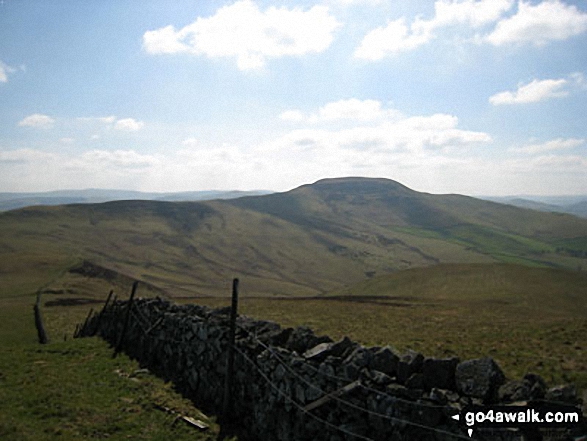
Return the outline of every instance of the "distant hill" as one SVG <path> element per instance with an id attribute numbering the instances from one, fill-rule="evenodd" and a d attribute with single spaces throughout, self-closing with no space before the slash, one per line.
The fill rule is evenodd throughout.
<path id="1" fill-rule="evenodd" d="M 530 209 L 547 212 L 555 212 L 572 214 L 578 216 L 587 218 L 587 195 L 581 196 L 539 196 L 517 197 L 483 197 L 483 199 Z"/>
<path id="2" fill-rule="evenodd" d="M 152 200 L 175 201 L 193 201 L 236 198 L 244 196 L 267 194 L 272 193 L 268 191 L 194 191 L 163 193 L 122 190 L 94 189 L 86 189 L 82 190 L 63 190 L 46 192 L 0 193 L 0 211 L 6 211 L 30 206 L 45 205 L 49 206 L 80 203 L 98 203 L 121 200 Z"/>
<path id="3" fill-rule="evenodd" d="M 323 180 L 286 192 L 224 200 L 181 202 L 130 200 L 45 207 L 29 207 L 0 214 L 0 268 L 15 268 L 21 264 L 34 269 L 58 264 L 65 268 L 86 260 L 147 282 L 177 296 L 227 294 L 232 277 L 246 277 L 246 290 L 253 295 L 319 295 L 371 278 L 410 268 L 426 267 L 444 263 L 513 263 L 532 266 L 587 270 L 587 220 L 566 214 L 541 212 L 458 195 L 435 195 L 417 192 L 388 179 L 342 178 Z"/>

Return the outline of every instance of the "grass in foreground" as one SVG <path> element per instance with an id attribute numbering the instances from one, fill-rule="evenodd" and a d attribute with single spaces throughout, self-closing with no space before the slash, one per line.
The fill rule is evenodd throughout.
<path id="1" fill-rule="evenodd" d="M 64 440 L 101 439 L 118 440 L 214 440 L 218 433 L 218 427 L 197 411 L 189 401 L 182 398 L 172 390 L 171 385 L 147 373 L 141 372 L 137 363 L 122 355 L 115 359 L 111 358 L 112 351 L 106 343 L 96 338 L 71 340 L 42 346 L 36 344 L 12 345 L 0 349 L 0 439 L 41 441 L 57 439 Z M 181 421 L 175 421 L 175 416 L 159 410 L 156 405 L 168 407 L 182 413 L 205 421 L 211 425 L 209 432 L 201 433 Z"/>
<path id="2" fill-rule="evenodd" d="M 35 301 L 37 289 L 71 289 L 75 294 L 43 294 L 43 304 L 68 297 L 94 298 L 102 304 L 111 286 L 104 280 L 72 277 L 65 270 L 70 263 L 52 262 L 50 256 L 42 256 L 33 263 L 16 259 L 1 261 L 17 269 L 0 277 L 0 439 L 14 441 L 73 440 L 107 439 L 112 440 L 212 440 L 217 438 L 219 428 L 214 422 L 207 419 L 187 400 L 174 392 L 171 385 L 147 373 L 136 373 L 140 366 L 122 354 L 115 359 L 111 359 L 112 351 L 104 341 L 96 338 L 75 340 L 71 338 L 75 325 L 84 320 L 90 306 L 43 307 L 43 316 L 51 341 L 48 345 L 38 345 L 34 324 L 32 307 Z M 201 433 L 181 421 L 175 422 L 175 416 L 159 410 L 155 405 L 161 405 L 210 424 L 209 432 Z M 118 295 L 126 297 L 128 290 L 115 286 Z M 45 271 L 42 261 L 48 262 Z M 63 342 L 64 335 L 70 336 Z M 91 306 L 102 307 L 98 303 Z"/>

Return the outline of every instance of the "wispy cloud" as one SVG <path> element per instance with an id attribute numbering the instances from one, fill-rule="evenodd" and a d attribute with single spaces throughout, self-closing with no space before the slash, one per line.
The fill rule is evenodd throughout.
<path id="1" fill-rule="evenodd" d="M 572 138 L 568 139 L 559 138 L 541 143 L 535 143 L 519 147 L 510 148 L 510 151 L 517 153 L 532 154 L 547 153 L 545 152 L 565 151 L 570 150 L 578 147 L 584 145 L 586 141 L 585 139 Z"/>
<path id="2" fill-rule="evenodd" d="M 186 147 L 195 147 L 199 145 L 199 140 L 198 142 L 197 138 L 191 137 L 189 138 L 187 138 L 182 141 L 182 145 Z"/>
<path id="3" fill-rule="evenodd" d="M 374 61 L 403 52 L 414 50 L 436 39 L 441 30 L 449 27 L 456 32 L 471 36 L 471 31 L 477 32 L 472 40 L 497 46 L 517 44 L 531 44 L 540 47 L 551 41 L 562 40 L 587 32 L 587 14 L 579 10 L 576 6 L 567 4 L 559 0 L 547 0 L 534 4 L 519 0 L 517 10 L 512 7 L 517 3 L 513 0 L 437 0 L 434 4 L 435 14 L 429 21 L 417 16 L 411 23 L 404 17 L 393 20 L 386 25 L 372 30 L 364 38 L 354 54 L 356 58 Z M 485 27 L 494 26 L 492 31 L 483 33 Z"/>
<path id="4" fill-rule="evenodd" d="M 512 8 L 514 0 L 470 0 L 458 1 L 439 0 L 434 3 L 435 13 L 434 17 L 428 21 L 418 17 L 413 22 L 408 24 L 405 17 L 389 22 L 386 26 L 376 28 L 366 35 L 354 53 L 355 57 L 372 61 L 379 60 L 387 56 L 416 49 L 436 38 L 436 31 L 451 26 L 460 26 L 466 29 L 478 29 L 488 24 L 496 21 L 506 12 Z"/>
<path id="5" fill-rule="evenodd" d="M 25 70 L 26 72 L 26 68 L 23 64 L 18 68 L 13 67 L 8 65 L 1 60 L 0 61 L 0 83 L 6 83 L 8 82 L 9 74 L 12 74 L 20 70 L 24 72 Z"/>
<path id="6" fill-rule="evenodd" d="M 12 69 L 1 61 L 0 62 L 0 83 L 6 83 L 8 80 L 8 73 L 12 72 Z"/>
<path id="7" fill-rule="evenodd" d="M 25 127 L 29 127 L 45 129 L 50 128 L 54 125 L 55 119 L 47 115 L 35 113 L 26 117 L 18 123 L 18 126 Z"/>
<path id="8" fill-rule="evenodd" d="M 262 12 L 252 0 L 241 0 L 231 5 L 220 8 L 215 15 L 206 18 L 200 17 L 194 22 L 178 30 L 172 25 L 146 32 L 143 36 L 143 46 L 145 51 L 151 54 L 167 54 L 188 53 L 196 55 L 205 55 L 211 58 L 236 58 L 238 69 L 243 70 L 251 70 L 263 67 L 268 59 L 289 56 L 300 56 L 310 53 L 319 53 L 328 48 L 333 40 L 334 32 L 340 25 L 334 17 L 330 15 L 327 7 L 318 5 L 308 10 L 297 8 L 292 9 L 271 7 Z"/>
<path id="9" fill-rule="evenodd" d="M 75 118 L 79 121 L 86 122 L 99 122 L 105 124 L 111 124 L 115 122 L 117 117 L 113 116 L 108 116 L 106 117 L 81 117 Z"/>
<path id="10" fill-rule="evenodd" d="M 398 111 L 391 109 L 383 109 L 380 101 L 371 99 L 361 100 L 354 98 L 328 103 L 319 108 L 317 112 L 306 115 L 300 110 L 294 109 L 283 112 L 280 116 L 281 119 L 294 122 L 306 122 L 313 123 L 339 121 L 355 121 L 362 122 L 373 121 L 384 118 L 388 118 L 399 115 Z"/>
<path id="11" fill-rule="evenodd" d="M 361 6 L 374 6 L 382 4 L 386 0 L 326 0 L 328 4 L 339 5 L 344 7 L 356 5 Z"/>
<path id="12" fill-rule="evenodd" d="M 534 5 L 530 2 L 520 1 L 517 13 L 498 22 L 495 30 L 485 37 L 485 41 L 496 46 L 511 44 L 531 44 L 537 46 L 541 46 L 551 41 L 564 40 L 587 31 L 587 13 L 581 12 L 576 6 L 566 4 L 558 0 L 547 0 Z"/>
<path id="13" fill-rule="evenodd" d="M 300 150 L 307 151 L 311 150 L 332 149 L 354 150 L 376 152 L 418 152 L 428 149 L 440 149 L 451 147 L 471 146 L 491 141 L 491 137 L 486 133 L 459 129 L 457 116 L 439 113 L 427 116 L 416 116 L 408 117 L 393 109 L 384 108 L 378 100 L 364 100 L 350 99 L 327 103 L 315 112 L 306 115 L 298 110 L 290 110 L 279 115 L 282 119 L 309 124 L 311 128 L 297 129 L 280 138 L 275 144 L 275 149 Z M 335 129 L 314 128 L 316 124 L 327 125 L 332 122 L 343 122 Z"/>
<path id="14" fill-rule="evenodd" d="M 97 124 L 100 126 L 104 126 L 108 128 L 113 128 L 120 131 L 124 131 L 131 132 L 138 131 L 145 127 L 145 123 L 143 121 L 139 121 L 133 118 L 125 118 L 119 119 L 115 116 L 111 116 L 99 117 L 79 117 L 75 119 L 80 122 Z"/>
<path id="15" fill-rule="evenodd" d="M 489 98 L 490 103 L 494 105 L 515 104 L 534 103 L 548 99 L 564 97 L 568 95 L 569 91 L 565 89 L 568 84 L 567 79 L 556 79 L 536 80 L 536 79 L 527 84 L 520 85 L 517 90 L 513 92 L 509 91 L 501 92 L 494 95 Z"/>
<path id="16" fill-rule="evenodd" d="M 582 92 L 587 90 L 587 85 L 583 73 L 579 72 L 573 72 L 565 78 L 540 80 L 535 79 L 526 84 L 519 84 L 515 91 L 508 91 L 500 92 L 491 96 L 489 100 L 493 105 L 515 104 L 534 103 L 554 98 L 563 98 L 573 93 Z"/>
<path id="17" fill-rule="evenodd" d="M 118 130 L 123 131 L 131 132 L 138 131 L 144 127 L 145 123 L 141 121 L 138 121 L 132 118 L 126 118 L 115 121 L 114 128 Z"/>
<path id="18" fill-rule="evenodd" d="M 403 17 L 399 19 L 391 22 L 385 27 L 378 27 L 367 34 L 363 39 L 360 45 L 354 53 L 354 57 L 373 61 L 379 60 L 389 55 L 412 50 L 426 43 L 432 39 L 432 35 L 428 32 L 411 30 L 406 24 L 406 20 Z"/>

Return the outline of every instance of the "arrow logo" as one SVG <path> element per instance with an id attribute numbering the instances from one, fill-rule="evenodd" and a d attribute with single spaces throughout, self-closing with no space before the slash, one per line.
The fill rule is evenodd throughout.
<path id="1" fill-rule="evenodd" d="M 458 414 L 451 416 L 451 418 L 457 421 L 461 420 L 460 419 L 460 415 Z M 472 437 L 473 429 L 471 428 L 469 428 L 467 432 L 468 432 L 469 437 Z"/>

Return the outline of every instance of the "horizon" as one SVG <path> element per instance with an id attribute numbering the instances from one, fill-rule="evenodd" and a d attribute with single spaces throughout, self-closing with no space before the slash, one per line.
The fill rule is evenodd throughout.
<path id="1" fill-rule="evenodd" d="M 343 176 L 335 178 L 323 178 L 313 182 L 304 183 L 289 189 L 280 191 L 268 189 L 257 188 L 241 190 L 233 189 L 224 190 L 213 188 L 209 189 L 197 190 L 167 191 L 145 191 L 129 189 L 115 188 L 80 188 L 58 189 L 43 191 L 36 191 L 8 192 L 0 191 L 0 195 L 27 195 L 25 194 L 37 195 L 66 192 L 124 192 L 146 194 L 166 195 L 188 193 L 253 193 L 257 192 L 270 194 L 275 193 L 281 193 L 294 190 L 303 186 L 312 185 L 323 180 L 328 180 L 347 179 L 351 178 L 356 179 L 383 179 L 391 181 L 401 185 L 403 184 L 390 178 L 351 176 Z M 429 193 L 436 195 L 454 194 L 482 199 L 485 198 L 505 199 L 516 198 L 541 199 L 574 198 L 583 198 L 587 199 L 587 192 L 583 193 L 571 194 L 548 194 L 544 195 L 532 194 L 509 194 L 505 195 L 483 194 L 445 193 Z M 422 193 L 427 193 L 429 192 L 420 191 L 407 187 L 410 189 Z"/>
<path id="2" fill-rule="evenodd" d="M 586 76 L 587 6 L 578 0 L 417 0 L 294 0 L 180 1 L 164 5 L 154 1 L 82 3 L 66 0 L 55 2 L 5 0 L 0 6 L 0 157 L 0 193 L 32 193 L 80 189 L 104 189 L 166 193 L 193 191 L 285 191 L 326 178 L 342 176 L 385 177 L 420 192 L 482 196 L 581 196 L 587 194 L 587 83 Z"/>

